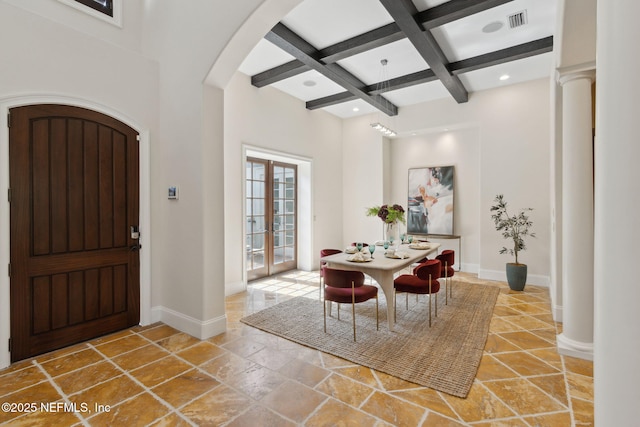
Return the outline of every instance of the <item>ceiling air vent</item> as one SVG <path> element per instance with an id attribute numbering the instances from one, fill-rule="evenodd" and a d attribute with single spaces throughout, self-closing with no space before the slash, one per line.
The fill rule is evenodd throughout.
<path id="1" fill-rule="evenodd" d="M 527 12 L 528 11 L 524 10 L 508 16 L 509 28 L 513 29 L 524 25 L 527 24 Z"/>

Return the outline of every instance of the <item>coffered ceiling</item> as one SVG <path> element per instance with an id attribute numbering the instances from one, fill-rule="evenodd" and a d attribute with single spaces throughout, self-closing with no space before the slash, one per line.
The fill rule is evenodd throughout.
<path id="1" fill-rule="evenodd" d="M 556 23 L 556 0 L 305 0 L 270 31 L 255 47 L 240 67 L 240 71 L 251 76 L 252 84 L 259 88 L 271 86 L 304 101 L 308 109 L 322 109 L 343 118 L 380 111 L 393 116 L 404 106 L 447 97 L 464 104 L 476 91 L 550 76 L 553 68 L 553 39 Z"/>

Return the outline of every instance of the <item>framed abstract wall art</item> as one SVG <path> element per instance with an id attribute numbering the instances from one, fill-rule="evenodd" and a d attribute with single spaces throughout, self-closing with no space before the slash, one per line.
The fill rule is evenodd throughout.
<path id="1" fill-rule="evenodd" d="M 411 234 L 438 234 L 449 235 L 453 234 L 454 214 L 454 166 L 439 166 L 409 169 L 408 174 L 408 201 L 407 232 Z"/>

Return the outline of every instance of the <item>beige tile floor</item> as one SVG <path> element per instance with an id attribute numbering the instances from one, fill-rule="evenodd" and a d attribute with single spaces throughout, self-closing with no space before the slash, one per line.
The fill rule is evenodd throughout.
<path id="1" fill-rule="evenodd" d="M 63 426 L 80 425 L 103 426 L 296 426 L 517 426 L 593 426 L 593 367 L 591 362 L 558 355 L 554 341 L 562 326 L 552 321 L 547 289 L 528 285 L 523 293 L 511 292 L 504 283 L 488 282 L 503 287 L 495 309 L 485 351 L 475 382 L 467 399 L 461 399 L 410 383 L 256 330 L 238 322 L 242 317 L 295 296 L 305 296 L 318 299 L 318 273 L 294 271 L 253 283 L 247 292 L 227 298 L 228 332 L 203 342 L 162 324 L 135 328 L 17 363 L 0 372 L 0 402 L 11 404 L 0 413 L 0 424 L 23 426 Z M 471 274 L 457 273 L 457 280 L 484 283 Z"/>

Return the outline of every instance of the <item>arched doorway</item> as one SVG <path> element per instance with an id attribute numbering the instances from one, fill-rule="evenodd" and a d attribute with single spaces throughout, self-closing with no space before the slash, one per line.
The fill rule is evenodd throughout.
<path id="1" fill-rule="evenodd" d="M 140 319 L 139 196 L 139 153 L 137 132 L 127 125 L 101 113 L 78 107 L 53 104 L 40 104 L 12 108 L 9 114 L 10 230 L 11 360 L 16 361 L 138 324 Z"/>
<path id="2" fill-rule="evenodd" d="M 7 117 L 10 109 L 22 106 L 40 104 L 60 104 L 85 108 L 96 111 L 109 116 L 133 128 L 139 135 L 140 181 L 139 204 L 140 208 L 139 217 L 139 223 L 142 234 L 141 242 L 148 248 L 149 244 L 149 234 L 144 232 L 150 230 L 150 216 L 149 195 L 150 191 L 149 166 L 149 131 L 131 119 L 115 110 L 87 100 L 56 95 L 31 95 L 19 97 L 8 97 L 0 100 L 0 112 L 3 117 Z M 145 325 L 150 323 L 151 319 L 150 294 L 150 250 L 140 250 L 140 297 L 139 302 L 140 324 Z M 11 337 L 10 306 L 10 279 L 8 275 L 0 275 L 0 341 L 7 343 Z M 0 133 L 0 169 L 7 172 L 0 175 L 0 187 L 9 188 L 9 129 L 7 125 Z M 0 203 L 0 227 L 2 234 L 9 236 L 10 232 L 9 215 L 9 203 Z M 6 238 L 0 244 L 0 260 L 5 265 L 9 265 L 10 239 Z M 8 346 L 4 346 L 5 351 L 0 353 L 0 369 L 10 365 L 11 356 Z"/>

